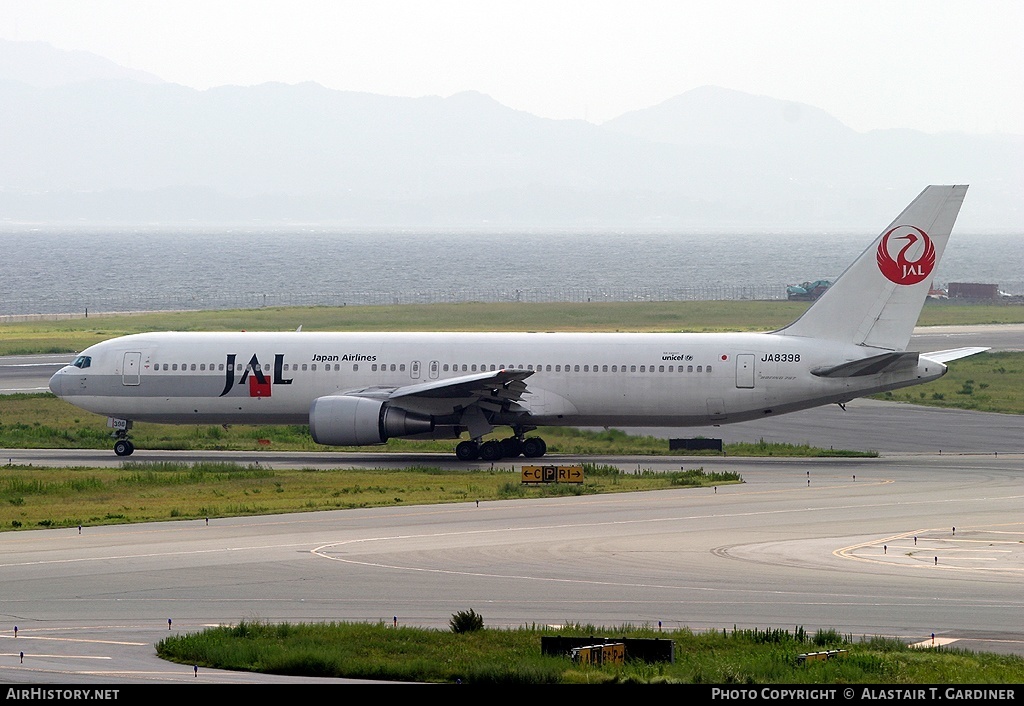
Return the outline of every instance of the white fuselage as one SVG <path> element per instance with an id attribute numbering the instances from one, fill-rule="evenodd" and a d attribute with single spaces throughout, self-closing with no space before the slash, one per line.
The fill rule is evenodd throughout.
<path id="1" fill-rule="evenodd" d="M 91 412 L 121 419 L 152 422 L 239 424 L 308 424 L 311 404 L 318 398 L 377 388 L 389 389 L 469 375 L 483 370 L 518 369 L 532 370 L 521 404 L 533 425 L 680 426 L 729 423 L 803 409 L 927 381 L 944 375 L 945 365 L 922 358 L 916 367 L 896 373 L 837 378 L 813 376 L 814 368 L 879 355 L 880 349 L 792 336 L 757 333 L 694 334 L 580 333 L 174 333 L 135 334 L 97 344 L 82 352 L 88 367 L 65 366 L 50 382 L 56 395 Z M 401 407 L 430 415 L 451 412 L 452 400 L 412 397 L 400 401 Z M 498 414 L 493 424 L 509 423 Z"/>

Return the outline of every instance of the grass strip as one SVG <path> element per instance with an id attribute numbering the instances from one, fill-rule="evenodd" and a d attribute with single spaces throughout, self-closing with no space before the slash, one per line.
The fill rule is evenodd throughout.
<path id="1" fill-rule="evenodd" d="M 574 624 L 553 628 L 533 625 L 512 629 L 485 628 L 461 633 L 375 623 L 272 623 L 243 621 L 237 625 L 217 627 L 160 640 L 156 653 L 166 660 L 203 667 L 289 675 L 419 682 L 503 685 L 609 683 L 788 684 L 1020 684 L 1024 678 L 1024 658 L 943 648 L 914 650 L 899 640 L 865 636 L 858 639 L 829 629 L 810 634 L 801 627 L 788 630 L 735 629 L 698 633 L 682 628 L 663 632 L 648 625 L 607 628 Z M 675 658 L 673 662 L 650 662 L 627 658 L 623 664 L 593 665 L 575 663 L 569 656 L 542 655 L 541 638 L 547 635 L 672 640 Z M 842 654 L 827 660 L 800 660 L 801 654 L 844 649 Z"/>
<path id="2" fill-rule="evenodd" d="M 521 471 L 508 466 L 487 470 L 447 470 L 422 466 L 399 469 L 273 469 L 264 464 L 202 463 L 197 464 L 124 462 L 120 468 L 43 469 L 13 466 L 0 467 L 0 531 L 279 514 L 311 511 L 519 499 L 701 487 L 743 482 L 735 473 L 709 473 L 698 467 L 670 473 L 648 471 L 624 472 L 615 466 L 584 464 L 585 481 L 580 484 L 523 485 Z"/>

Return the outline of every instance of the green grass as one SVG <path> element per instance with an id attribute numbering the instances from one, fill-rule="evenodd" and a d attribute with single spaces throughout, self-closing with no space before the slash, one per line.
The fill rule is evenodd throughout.
<path id="1" fill-rule="evenodd" d="M 283 624 L 244 622 L 160 640 L 156 653 L 166 660 L 202 667 L 291 675 L 414 682 L 506 685 L 609 683 L 686 683 L 736 685 L 773 684 L 1016 684 L 1024 680 L 1024 658 L 946 649 L 911 649 L 898 640 L 844 635 L 824 629 L 812 635 L 803 630 L 726 630 L 698 633 L 683 629 L 662 632 L 649 626 L 622 626 L 608 629 L 587 625 L 570 625 L 557 629 L 529 625 L 514 629 L 483 629 L 463 633 L 388 625 L 355 623 Z M 627 659 L 623 665 L 600 666 L 575 664 L 569 657 L 542 654 L 541 638 L 548 635 L 673 640 L 675 661 L 650 663 Z M 799 661 L 799 654 L 838 649 L 847 653 L 826 661 Z"/>
<path id="2" fill-rule="evenodd" d="M 951 362 L 947 374 L 942 378 L 924 385 L 906 388 L 877 395 L 878 399 L 949 408 L 1016 414 L 1024 414 L 1024 353 L 1010 352 L 984 353 Z"/>
<path id="3" fill-rule="evenodd" d="M 510 464 L 490 470 L 444 470 L 427 466 L 398 469 L 273 469 L 265 464 L 203 463 L 196 464 L 124 462 L 120 468 L 59 468 L 42 470 L 29 466 L 0 466 L 0 530 L 10 530 L 101 525 L 405 505 L 455 503 L 701 487 L 743 482 L 735 473 L 707 473 L 701 467 L 667 473 L 648 471 L 624 472 L 614 466 L 585 464 L 583 484 L 523 485 L 521 471 Z"/>

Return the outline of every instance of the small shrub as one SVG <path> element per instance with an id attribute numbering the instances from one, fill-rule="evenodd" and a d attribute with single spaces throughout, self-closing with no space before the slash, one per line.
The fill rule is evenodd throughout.
<path id="1" fill-rule="evenodd" d="M 460 611 L 452 615 L 449 625 L 453 633 L 459 634 L 481 630 L 483 627 L 483 618 L 472 609 L 465 611 Z"/>

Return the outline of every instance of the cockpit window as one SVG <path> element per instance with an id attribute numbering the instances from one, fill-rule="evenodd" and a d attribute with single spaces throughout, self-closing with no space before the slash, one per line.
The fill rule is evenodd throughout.
<path id="1" fill-rule="evenodd" d="M 72 365 L 82 369 L 90 367 L 91 363 L 91 356 L 79 356 L 73 361 Z"/>

